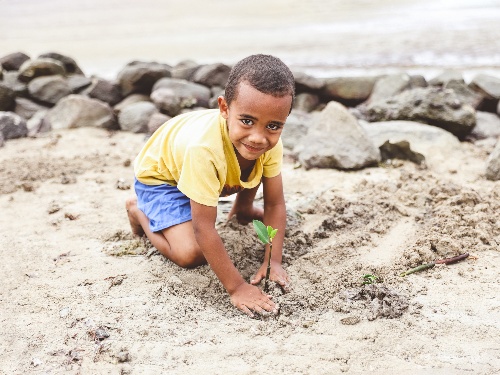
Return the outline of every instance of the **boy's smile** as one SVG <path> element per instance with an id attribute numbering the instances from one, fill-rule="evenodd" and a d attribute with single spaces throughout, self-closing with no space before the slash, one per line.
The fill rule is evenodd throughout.
<path id="1" fill-rule="evenodd" d="M 229 137 L 236 151 L 240 167 L 244 168 L 245 161 L 254 161 L 267 151 L 273 148 L 279 140 L 282 130 L 290 111 L 292 103 L 292 95 L 287 95 L 280 97 L 269 94 L 262 93 L 246 82 L 241 82 L 238 89 L 238 93 L 236 97 L 228 107 L 224 97 L 219 97 L 218 100 L 221 114 L 226 120 L 228 129 Z"/>

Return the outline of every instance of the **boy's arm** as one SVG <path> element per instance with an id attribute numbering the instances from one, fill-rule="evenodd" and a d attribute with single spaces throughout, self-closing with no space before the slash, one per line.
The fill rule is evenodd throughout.
<path id="1" fill-rule="evenodd" d="M 258 288 L 247 283 L 245 281 L 232 262 L 215 228 L 215 224 L 217 212 L 217 207 L 212 207 L 203 205 L 191 200 L 192 221 L 195 237 L 208 263 L 227 291 L 230 294 L 232 303 L 238 308 L 247 314 L 253 317 L 252 310 L 261 313 L 267 311 L 276 311 L 275 305 L 269 297 Z"/>
<path id="2" fill-rule="evenodd" d="M 286 208 L 283 191 L 282 177 L 280 173 L 279 175 L 271 178 L 263 178 L 264 215 L 264 222 L 267 227 L 269 225 L 278 230 L 277 234 L 273 239 L 273 247 L 271 261 L 271 272 L 270 279 L 281 285 L 286 292 L 289 288 L 290 280 L 288 275 L 281 265 L 282 261 L 282 252 L 286 223 Z M 263 264 L 255 276 L 252 280 L 252 284 L 257 284 L 264 278 L 267 267 L 267 261 L 269 257 L 269 245 L 267 245 Z"/>

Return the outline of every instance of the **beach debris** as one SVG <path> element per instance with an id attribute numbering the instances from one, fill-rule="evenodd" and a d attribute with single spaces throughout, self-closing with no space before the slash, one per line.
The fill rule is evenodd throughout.
<path id="1" fill-rule="evenodd" d="M 401 277 L 404 277 L 413 273 L 419 272 L 428 269 L 432 268 L 437 264 L 443 264 L 447 265 L 455 263 L 464 260 L 469 257 L 469 253 L 465 253 L 454 257 L 437 260 L 429 263 L 423 264 L 414 268 L 408 270 L 400 274 Z"/>
<path id="2" fill-rule="evenodd" d="M 359 317 L 355 316 L 350 316 L 343 318 L 340 320 L 341 324 L 346 325 L 354 325 L 359 323 L 361 319 Z"/>
<path id="3" fill-rule="evenodd" d="M 120 190 L 129 190 L 131 187 L 130 183 L 126 182 L 124 178 L 119 178 L 116 183 L 116 188 Z"/>
<path id="4" fill-rule="evenodd" d="M 265 279 L 264 290 L 267 294 L 269 288 L 268 284 L 271 267 L 272 245 L 272 240 L 277 233 L 278 229 L 275 229 L 270 226 L 265 227 L 265 224 L 258 220 L 253 220 L 253 225 L 256 232 L 261 242 L 265 244 L 269 244 L 270 248 L 268 261 Z"/>

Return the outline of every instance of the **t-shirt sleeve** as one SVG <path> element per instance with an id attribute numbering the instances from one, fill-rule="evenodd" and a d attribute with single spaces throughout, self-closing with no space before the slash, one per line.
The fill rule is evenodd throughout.
<path id="1" fill-rule="evenodd" d="M 220 172 L 218 171 L 216 161 L 211 151 L 204 147 L 191 147 L 186 151 L 179 180 L 177 186 L 180 191 L 188 197 L 198 203 L 209 206 L 217 206 L 221 184 L 219 177 Z"/>
<path id="2" fill-rule="evenodd" d="M 271 149 L 268 153 L 268 155 L 264 158 L 263 163 L 263 176 L 269 178 L 277 176 L 281 171 L 282 164 L 283 158 L 283 146 L 282 142 L 280 138 L 276 146 Z"/>

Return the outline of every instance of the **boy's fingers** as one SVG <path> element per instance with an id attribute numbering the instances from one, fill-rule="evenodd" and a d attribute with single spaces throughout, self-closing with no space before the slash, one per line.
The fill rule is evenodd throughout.
<path id="1" fill-rule="evenodd" d="M 251 279 L 250 283 L 254 285 L 259 283 L 262 279 L 263 278 L 260 274 L 256 275 Z"/>
<path id="2" fill-rule="evenodd" d="M 252 318 L 254 317 L 254 315 L 250 309 L 245 305 L 242 305 L 238 308 L 247 315 Z"/>

